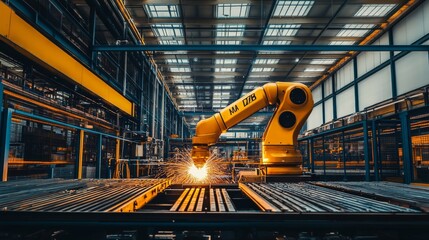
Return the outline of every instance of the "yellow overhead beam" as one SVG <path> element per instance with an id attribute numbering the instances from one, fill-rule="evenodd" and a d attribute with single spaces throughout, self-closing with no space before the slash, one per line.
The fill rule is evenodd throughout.
<path id="1" fill-rule="evenodd" d="M 0 27 L 0 40 L 6 43 L 27 56 L 45 64 L 69 78 L 79 85 L 83 87 L 129 115 L 133 115 L 133 103 L 127 99 L 79 62 L 70 55 L 55 44 L 20 17 L 8 6 L 3 2 L 0 1 L 0 14 L 1 18 Z"/>

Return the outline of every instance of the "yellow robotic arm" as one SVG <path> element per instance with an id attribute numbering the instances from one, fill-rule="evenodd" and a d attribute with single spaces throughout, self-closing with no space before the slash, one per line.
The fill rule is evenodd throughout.
<path id="1" fill-rule="evenodd" d="M 192 140 L 193 149 L 191 154 L 195 165 L 200 168 L 204 165 L 209 156 L 209 146 L 216 143 L 221 133 L 226 131 L 261 109 L 269 105 L 276 105 L 277 107 L 265 130 L 262 140 L 262 164 L 266 165 L 268 170 L 268 174 L 297 174 L 302 172 L 300 168 L 301 162 L 301 154 L 296 150 L 297 144 L 297 136 L 302 126 L 311 112 L 313 107 L 313 101 L 311 93 L 308 87 L 300 83 L 280 82 L 275 83 L 268 83 L 263 86 L 256 89 L 239 99 L 211 117 L 200 121 L 196 127 L 196 133 Z"/>

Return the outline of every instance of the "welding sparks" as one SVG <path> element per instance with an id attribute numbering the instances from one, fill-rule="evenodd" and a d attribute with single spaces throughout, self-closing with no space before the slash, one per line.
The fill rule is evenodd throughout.
<path id="1" fill-rule="evenodd" d="M 191 150 L 187 149 L 182 150 L 178 150 L 175 152 L 174 157 L 168 160 L 158 176 L 161 177 L 166 177 L 171 179 L 173 183 L 180 184 L 190 184 L 194 183 L 201 184 L 205 184 L 220 183 L 225 181 L 224 176 L 228 175 L 226 170 L 227 166 L 222 158 L 218 155 L 212 153 L 202 168 L 197 168 L 194 164 L 191 155 Z"/>

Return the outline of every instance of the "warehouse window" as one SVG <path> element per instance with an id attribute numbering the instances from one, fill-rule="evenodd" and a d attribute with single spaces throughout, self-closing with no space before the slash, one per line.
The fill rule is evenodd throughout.
<path id="1" fill-rule="evenodd" d="M 216 59 L 215 62 L 215 64 L 235 64 L 237 63 L 237 59 Z"/>
<path id="2" fill-rule="evenodd" d="M 314 59 L 309 63 L 312 64 L 316 65 L 320 64 L 324 65 L 325 64 L 329 65 L 334 63 L 337 60 L 335 59 Z"/>
<path id="3" fill-rule="evenodd" d="M 274 70 L 274 68 L 252 68 L 252 72 L 273 72 Z"/>
<path id="4" fill-rule="evenodd" d="M 148 16 L 152 18 L 158 17 L 161 18 L 173 18 L 180 17 L 180 16 L 177 5 L 156 5 L 148 4 L 144 6 Z"/>
<path id="5" fill-rule="evenodd" d="M 298 16 L 305 16 L 308 14 L 314 3 L 314 1 L 279 1 L 276 6 L 276 7 L 274 11 L 274 16 L 277 17 Z"/>
<path id="6" fill-rule="evenodd" d="M 382 17 L 387 15 L 393 8 L 397 6 L 396 4 L 363 4 L 362 6 L 355 15 L 357 17 Z"/>
<path id="7" fill-rule="evenodd" d="M 272 25 L 268 25 L 268 27 L 265 33 L 265 36 L 292 36 L 296 35 L 297 32 L 301 25 L 297 24 L 270 24 Z"/>
<path id="8" fill-rule="evenodd" d="M 216 10 L 216 14 L 217 18 L 246 18 L 248 17 L 250 8 L 250 4 L 246 3 L 244 4 L 218 4 Z"/>
<path id="9" fill-rule="evenodd" d="M 245 25 L 241 24 L 218 24 L 217 27 L 216 36 L 219 37 L 240 37 L 244 35 L 244 31 Z"/>
<path id="10" fill-rule="evenodd" d="M 155 24 L 151 26 L 154 32 L 157 37 L 183 37 L 183 28 L 181 24 Z"/>
<path id="11" fill-rule="evenodd" d="M 254 63 L 255 64 L 277 64 L 279 61 L 279 59 L 256 59 Z"/>
<path id="12" fill-rule="evenodd" d="M 343 28 L 337 35 L 339 37 L 361 37 L 365 35 L 367 33 L 373 28 L 374 28 L 374 24 L 346 24 Z"/>

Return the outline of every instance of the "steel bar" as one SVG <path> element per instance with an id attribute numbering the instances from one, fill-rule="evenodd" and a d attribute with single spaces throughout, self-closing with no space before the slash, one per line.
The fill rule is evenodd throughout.
<path id="1" fill-rule="evenodd" d="M 178 201 L 177 199 L 175 203 L 170 209 L 170 211 L 177 211 L 184 198 L 185 198 L 190 190 L 190 188 L 186 188 L 182 193 L 178 199 Z"/>
<path id="2" fill-rule="evenodd" d="M 197 188 L 194 193 L 191 200 L 189 205 L 187 211 L 194 211 L 197 199 L 199 196 L 200 188 Z"/>
<path id="3" fill-rule="evenodd" d="M 225 204 L 227 208 L 228 211 L 230 212 L 234 212 L 236 211 L 231 199 L 228 193 L 225 188 L 222 188 L 222 193 L 223 197 L 225 200 Z"/>
<path id="4" fill-rule="evenodd" d="M 216 193 L 217 203 L 218 203 L 217 205 L 220 212 L 224 212 L 226 211 L 223 201 L 220 190 L 218 187 L 215 191 Z"/>
<path id="5" fill-rule="evenodd" d="M 230 50 L 239 51 L 429 51 L 429 46 L 425 45 L 100 45 L 94 46 L 93 50 L 98 52 L 103 51 L 232 51 Z"/>
<path id="6" fill-rule="evenodd" d="M 203 208 L 204 197 L 205 193 L 205 188 L 202 188 L 200 192 L 200 194 L 198 199 L 197 208 L 196 206 L 196 211 L 201 212 Z"/>

